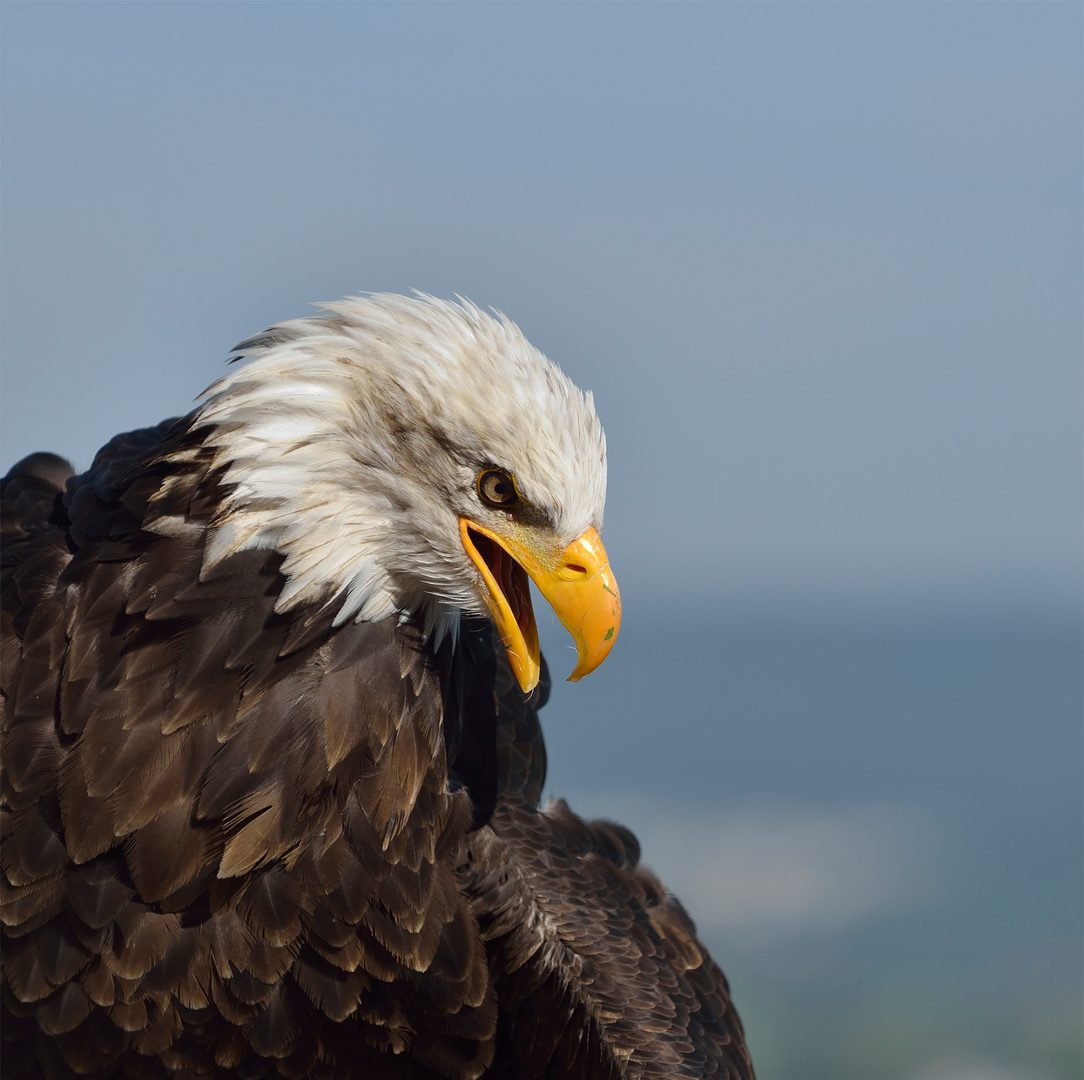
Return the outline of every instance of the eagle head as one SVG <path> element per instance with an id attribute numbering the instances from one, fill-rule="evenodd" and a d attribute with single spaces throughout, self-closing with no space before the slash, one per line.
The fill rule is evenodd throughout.
<path id="1" fill-rule="evenodd" d="M 195 418 L 223 476 L 225 494 L 205 546 L 204 572 L 240 549 L 261 548 L 281 552 L 285 584 L 275 607 L 282 612 L 303 604 L 335 604 L 335 624 L 388 617 L 419 618 L 430 635 L 454 632 L 461 612 L 493 617 L 521 687 L 529 692 L 539 680 L 539 648 L 528 577 L 575 639 L 578 657 L 571 681 L 595 669 L 608 654 L 620 625 L 620 597 L 601 538 L 606 481 L 605 437 L 590 394 L 582 392 L 503 315 L 494 317 L 468 302 L 377 294 L 320 305 L 322 314 L 280 324 L 240 344 L 234 352 L 249 361 L 206 390 Z"/>

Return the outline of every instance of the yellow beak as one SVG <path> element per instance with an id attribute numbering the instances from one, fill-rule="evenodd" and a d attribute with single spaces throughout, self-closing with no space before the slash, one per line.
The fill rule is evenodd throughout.
<path id="1" fill-rule="evenodd" d="M 463 546 L 484 580 L 483 595 L 507 651 L 511 666 L 524 692 L 530 692 L 539 681 L 540 667 L 538 638 L 526 576 L 531 578 L 575 641 L 578 661 L 568 681 L 577 681 L 598 667 L 608 654 L 619 631 L 621 612 L 619 591 L 600 538 L 592 527 L 565 549 L 541 550 L 536 531 L 513 523 L 507 532 L 494 529 L 460 517 L 460 533 Z"/>

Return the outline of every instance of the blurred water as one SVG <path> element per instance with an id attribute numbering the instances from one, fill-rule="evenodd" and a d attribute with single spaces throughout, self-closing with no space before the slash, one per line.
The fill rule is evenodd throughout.
<path id="1" fill-rule="evenodd" d="M 684 900 L 732 982 L 762 1080 L 881 1080 L 1046 1080 L 1081 1077 L 1082 778 L 1084 675 L 1081 625 L 1073 615 L 999 614 L 929 609 L 894 615 L 784 612 L 734 615 L 642 605 L 627 610 L 619 644 L 600 672 L 573 687 L 559 681 L 543 718 L 550 752 L 549 791 L 585 814 L 618 818 L 637 830 L 648 862 Z M 543 625 L 543 644 L 558 680 L 572 667 L 560 629 Z"/>

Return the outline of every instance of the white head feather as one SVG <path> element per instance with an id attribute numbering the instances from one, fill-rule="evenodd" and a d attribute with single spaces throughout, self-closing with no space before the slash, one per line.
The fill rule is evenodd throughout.
<path id="1" fill-rule="evenodd" d="M 567 544 L 592 526 L 601 532 L 606 480 L 605 438 L 590 395 L 581 391 L 504 316 L 492 317 L 471 303 L 379 294 L 320 305 L 325 314 L 283 323 L 237 347 L 237 354 L 253 358 L 207 390 L 195 422 L 215 426 L 206 443 L 213 446 L 231 489 L 206 547 L 205 572 L 233 552 L 254 548 L 279 550 L 287 582 L 276 606 L 280 611 L 333 596 L 339 604 L 336 622 L 422 614 L 429 629 L 450 629 L 461 610 L 484 615 L 476 570 L 462 547 L 458 529 L 460 514 L 482 522 L 495 513 L 480 502 L 475 483 L 480 469 L 495 465 L 514 474 L 520 494 Z"/>

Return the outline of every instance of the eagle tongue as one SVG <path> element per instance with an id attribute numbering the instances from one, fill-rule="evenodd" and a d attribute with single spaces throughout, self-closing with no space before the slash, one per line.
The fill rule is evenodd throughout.
<path id="1" fill-rule="evenodd" d="M 526 631 L 530 625 L 532 616 L 529 582 L 525 571 L 514 558 L 489 537 L 472 530 L 470 535 L 474 547 L 484 560 L 508 604 L 514 618 L 521 631 Z"/>
<path id="2" fill-rule="evenodd" d="M 494 571 L 518 625 L 521 630 L 526 630 L 529 624 L 531 611 L 529 585 L 526 573 L 522 567 L 498 545 L 494 544 L 497 565 Z"/>

